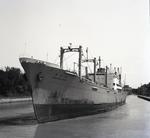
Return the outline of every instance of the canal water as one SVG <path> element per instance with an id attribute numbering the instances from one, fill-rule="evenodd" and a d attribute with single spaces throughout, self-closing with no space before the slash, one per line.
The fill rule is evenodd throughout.
<path id="1" fill-rule="evenodd" d="M 0 105 L 0 138 L 150 138 L 150 102 L 146 101 L 135 96 L 128 96 L 127 99 L 126 104 L 120 107 L 115 110 L 108 112 L 89 116 L 81 117 L 70 119 L 53 122 L 45 123 L 41 124 L 37 124 L 33 112 L 33 108 L 31 104 L 21 103 L 12 104 Z"/>

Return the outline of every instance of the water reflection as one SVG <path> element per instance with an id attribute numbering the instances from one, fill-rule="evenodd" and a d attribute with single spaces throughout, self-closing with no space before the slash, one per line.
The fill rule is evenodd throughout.
<path id="1" fill-rule="evenodd" d="M 15 126 L 13 125 L 18 126 L 21 125 L 19 126 L 29 125 L 33 125 L 37 124 L 37 121 L 34 114 L 32 113 L 28 114 L 25 114 L 20 116 L 12 117 L 0 118 L 0 126 Z"/>
<path id="2" fill-rule="evenodd" d="M 33 107 L 31 102 L 17 102 L 15 103 L 8 103 L 0 104 L 0 119 L 3 118 L 9 117 L 10 118 L 15 117 L 19 115 L 27 114 L 35 112 L 33 111 Z"/>
<path id="3" fill-rule="evenodd" d="M 8 103 L 0 104 L 0 126 L 19 125 L 30 125 L 37 124 L 37 121 L 36 121 L 33 109 L 32 103 L 30 102 L 18 102 L 14 103 Z"/>
<path id="4" fill-rule="evenodd" d="M 128 138 L 135 138 L 133 137 L 140 138 L 149 138 L 150 136 L 149 132 L 150 130 L 150 102 L 147 102 L 143 100 L 139 99 L 135 96 L 129 96 L 127 99 L 127 103 L 113 111 L 105 113 L 89 116 L 72 119 L 54 122 L 43 124 L 38 125 L 37 129 L 36 130 L 34 138 L 42 138 L 40 137 L 49 138 L 80 138 Z"/>

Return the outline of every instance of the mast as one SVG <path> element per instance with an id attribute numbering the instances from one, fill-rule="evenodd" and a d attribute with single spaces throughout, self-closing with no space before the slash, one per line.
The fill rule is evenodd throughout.
<path id="1" fill-rule="evenodd" d="M 79 51 L 79 67 L 78 72 L 80 79 L 81 77 L 81 66 L 82 54 L 82 46 L 79 46 L 78 53 Z"/>
<path id="2" fill-rule="evenodd" d="M 94 77 L 94 82 L 96 82 L 96 58 L 92 59 L 86 59 L 81 61 L 84 62 L 93 62 L 94 64 L 94 75 L 93 73 Z"/>
<path id="3" fill-rule="evenodd" d="M 63 69 L 63 63 L 64 51 L 63 47 L 60 47 L 60 68 Z"/>
<path id="4" fill-rule="evenodd" d="M 121 74 L 119 74 L 119 83 L 121 86 Z"/>
<path id="5" fill-rule="evenodd" d="M 86 65 L 85 70 L 86 78 L 88 78 L 88 67 Z"/>
<path id="6" fill-rule="evenodd" d="M 106 66 L 105 79 L 105 85 L 107 88 L 107 66 Z"/>
<path id="7" fill-rule="evenodd" d="M 88 58 L 88 48 L 86 48 L 87 60 Z"/>
<path id="8" fill-rule="evenodd" d="M 99 70 L 101 67 L 101 57 L 99 55 L 99 61 L 98 59 L 99 63 Z"/>
<path id="9" fill-rule="evenodd" d="M 96 59 L 95 57 L 93 61 L 94 63 L 94 82 L 96 82 Z"/>
<path id="10" fill-rule="evenodd" d="M 79 57 L 78 66 L 79 64 L 78 69 L 78 74 L 81 79 L 81 67 L 82 53 L 82 46 L 79 46 L 79 48 L 71 48 L 71 42 L 69 47 L 68 45 L 68 48 L 65 48 L 61 47 L 60 50 L 60 68 L 63 69 L 63 63 L 64 53 L 69 52 L 78 52 L 79 53 Z"/>

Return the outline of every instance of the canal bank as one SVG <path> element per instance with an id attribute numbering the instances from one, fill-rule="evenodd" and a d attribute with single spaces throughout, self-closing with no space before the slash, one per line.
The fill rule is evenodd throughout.
<path id="1" fill-rule="evenodd" d="M 145 100 L 150 101 L 150 97 L 141 95 L 138 95 L 138 97 Z"/>

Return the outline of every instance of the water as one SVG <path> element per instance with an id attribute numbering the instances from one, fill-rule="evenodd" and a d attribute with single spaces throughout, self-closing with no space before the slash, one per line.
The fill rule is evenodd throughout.
<path id="1" fill-rule="evenodd" d="M 3 112 L 10 110 L 10 115 L 12 111 L 13 113 L 13 109 L 19 113 L 19 111 L 21 115 L 23 110 L 23 113 L 27 115 L 28 110 L 30 114 L 30 115 L 22 117 L 10 120 L 9 121 L 4 119 L 4 121 L 0 120 L 0 138 L 150 138 L 150 102 L 140 99 L 135 96 L 128 96 L 126 104 L 110 112 L 95 115 L 83 117 L 80 117 L 72 119 L 64 120 L 42 124 L 37 124 L 36 120 L 34 119 L 33 114 L 31 116 L 31 110 L 33 113 L 33 109 L 31 104 L 24 105 L 23 109 L 20 103 L 20 106 L 16 109 L 17 108 L 10 109 L 10 107 L 3 109 Z"/>
<path id="2" fill-rule="evenodd" d="M 10 118 L 22 115 L 29 114 L 33 113 L 33 107 L 31 103 L 32 102 L 19 102 L 21 103 L 15 102 L 17 103 L 10 103 L 0 104 L 0 119 L 5 117 Z"/>

